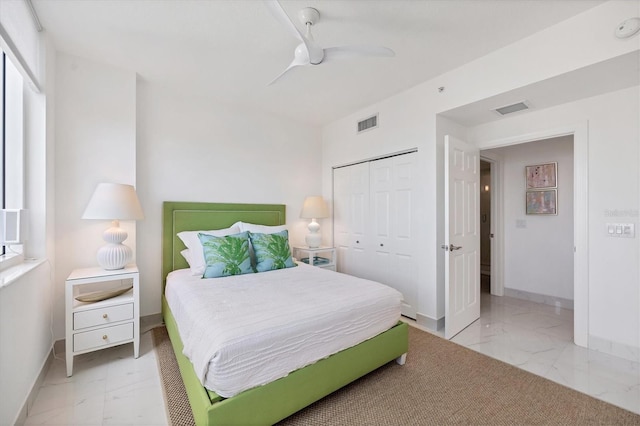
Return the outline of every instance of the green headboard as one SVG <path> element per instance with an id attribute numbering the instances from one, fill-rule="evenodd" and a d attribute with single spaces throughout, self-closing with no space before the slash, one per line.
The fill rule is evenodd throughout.
<path id="1" fill-rule="evenodd" d="M 162 269 L 163 290 L 167 274 L 174 270 L 188 267 L 187 263 L 179 252 L 186 248 L 176 234 L 182 231 L 207 230 L 226 228 L 238 221 L 264 225 L 283 225 L 286 221 L 286 206 L 279 204 L 236 204 L 193 202 L 168 202 L 163 202 Z"/>

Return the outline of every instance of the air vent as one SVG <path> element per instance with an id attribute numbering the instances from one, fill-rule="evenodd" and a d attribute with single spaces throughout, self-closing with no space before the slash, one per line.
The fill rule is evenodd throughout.
<path id="1" fill-rule="evenodd" d="M 509 114 L 524 110 L 529 109 L 529 105 L 527 101 L 521 101 L 523 102 L 518 102 L 513 104 L 497 108 L 494 111 L 503 116 Z"/>
<path id="2" fill-rule="evenodd" d="M 358 133 L 375 128 L 377 127 L 378 123 L 378 116 L 377 114 L 375 115 L 365 119 L 358 122 L 357 131 Z"/>

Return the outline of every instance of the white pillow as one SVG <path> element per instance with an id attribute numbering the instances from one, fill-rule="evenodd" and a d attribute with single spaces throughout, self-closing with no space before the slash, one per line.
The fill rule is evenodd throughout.
<path id="1" fill-rule="evenodd" d="M 252 233 L 256 233 L 271 234 L 283 231 L 288 229 L 286 225 L 271 226 L 247 223 L 239 221 L 232 226 L 238 226 L 240 230 L 239 232 L 243 232 L 247 231 Z"/>
<path id="2" fill-rule="evenodd" d="M 191 264 L 190 255 L 190 251 L 189 249 L 185 249 L 180 252 L 180 253 L 187 262 L 190 266 Z"/>
<path id="3" fill-rule="evenodd" d="M 234 224 L 229 228 L 214 230 L 200 231 L 202 230 L 192 231 L 184 231 L 177 234 L 177 235 L 183 242 L 189 251 L 189 259 L 187 259 L 190 266 L 191 274 L 194 276 L 203 276 L 206 264 L 202 245 L 197 235 L 201 233 L 219 237 L 235 234 L 241 232 L 238 226 Z"/>

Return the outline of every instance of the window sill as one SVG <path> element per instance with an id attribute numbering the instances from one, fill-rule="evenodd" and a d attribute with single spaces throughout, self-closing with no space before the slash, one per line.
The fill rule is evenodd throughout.
<path id="1" fill-rule="evenodd" d="M 17 265 L 23 262 L 24 260 L 23 256 L 21 252 L 10 252 L 0 256 L 0 272 L 9 268 Z"/>
<path id="2" fill-rule="evenodd" d="M 46 262 L 46 259 L 23 260 L 22 255 L 13 255 L 8 259 L 5 254 L 0 261 L 0 289 L 9 285 L 40 265 Z"/>

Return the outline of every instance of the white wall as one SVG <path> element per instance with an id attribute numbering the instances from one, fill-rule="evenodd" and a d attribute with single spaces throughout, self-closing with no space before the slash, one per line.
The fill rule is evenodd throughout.
<path id="1" fill-rule="evenodd" d="M 489 54 L 433 79 L 433 87 L 427 95 L 432 98 L 429 103 L 435 103 L 439 113 L 456 107 L 468 104 L 557 76 L 561 75 L 639 50 L 640 44 L 637 36 L 625 40 L 617 39 L 613 34 L 616 27 L 625 20 L 631 17 L 638 16 L 640 4 L 637 0 L 612 0 L 590 9 L 578 15 Z M 435 92 L 439 86 L 446 88 L 442 93 Z"/>
<path id="2" fill-rule="evenodd" d="M 423 89 L 404 92 L 350 116 L 325 126 L 322 130 L 323 151 L 322 160 L 322 179 L 323 195 L 330 200 L 332 196 L 332 167 L 377 157 L 418 147 L 417 164 L 429 164 L 436 155 L 436 144 L 429 134 L 435 131 L 436 116 L 424 113 L 428 108 L 428 97 L 422 96 Z M 434 188 L 421 183 L 426 181 L 434 182 L 437 175 L 435 167 L 423 167 L 417 166 L 416 208 L 420 226 L 416 231 L 417 241 L 433 241 L 436 230 L 436 212 L 433 207 L 436 199 Z M 437 253 L 434 244 L 419 244 L 417 257 L 422 259 L 418 266 L 418 275 L 420 283 L 435 282 L 436 258 Z M 418 289 L 418 315 L 427 316 L 428 320 L 437 321 L 437 316 L 428 314 L 436 311 L 436 287 L 422 285 Z M 357 134 L 357 121 L 379 112 L 379 125 L 377 129 Z M 332 223 L 325 219 L 324 231 L 333 233 Z"/>
<path id="3" fill-rule="evenodd" d="M 290 237 L 293 244 L 303 244 L 307 222 L 298 218 L 305 196 L 321 194 L 320 165 L 321 146 L 318 128 L 300 124 L 268 114 L 217 104 L 210 99 L 186 98 L 141 81 L 138 85 L 138 120 L 137 171 L 138 193 L 145 212 L 145 219 L 138 222 L 138 265 L 141 271 L 142 316 L 159 312 L 162 280 L 161 273 L 162 201 L 185 201 L 286 204 Z"/>
<path id="4" fill-rule="evenodd" d="M 136 94 L 135 73 L 61 54 L 58 58 L 56 88 L 60 98 L 56 102 L 56 170 L 56 247 L 59 258 L 56 262 L 56 337 L 63 336 L 61 285 L 71 269 L 95 264 L 94 253 L 101 244 L 101 233 L 107 224 L 79 220 L 96 182 L 117 181 L 136 184 L 147 219 L 137 223 L 138 233 L 136 238 L 134 223 L 124 224 L 130 230 L 129 245 L 138 244 L 137 258 L 142 274 L 142 314 L 159 312 L 160 276 L 160 205 L 163 200 L 185 200 L 287 203 L 290 222 L 294 219 L 305 195 L 321 190 L 330 199 L 332 166 L 415 147 L 419 149 L 421 193 L 424 205 L 419 209 L 423 220 L 419 233 L 423 242 L 419 312 L 429 319 L 440 319 L 444 312 L 438 287 L 442 285 L 442 254 L 438 249 L 442 215 L 442 143 L 436 117 L 441 112 L 637 50 L 636 39 L 621 41 L 611 36 L 613 27 L 637 12 L 637 2 L 612 1 L 604 4 L 551 28 L 335 122 L 322 129 L 322 148 L 318 145 L 316 129 L 258 113 L 221 105 L 210 99 L 183 99 L 141 82 Z M 355 135 L 355 121 L 376 112 L 380 112 L 380 129 Z M 293 232 L 294 241 L 303 237 L 303 223 L 296 221 Z M 322 149 L 322 166 L 318 169 L 317 156 Z M 269 175 L 269 182 L 254 176 Z M 315 179 L 322 173 L 322 187 Z M 635 329 L 628 331 L 637 337 L 640 333 Z M 441 86 L 447 87 L 442 94 L 436 89 Z M 238 169 L 244 169 L 247 174 L 237 175 Z M 322 229 L 330 230 L 326 219 Z"/>
<path id="5" fill-rule="evenodd" d="M 483 151 L 482 154 L 497 154 L 502 158 L 503 174 L 502 191 L 504 214 L 504 289 L 519 290 L 573 301 L 573 168 L 573 136 L 556 138 Z M 557 162 L 557 180 L 558 186 L 557 215 L 525 215 L 525 166 Z M 506 295 L 510 295 L 510 291 L 505 291 Z"/>
<path id="6" fill-rule="evenodd" d="M 7 285 L 0 287 L 0 396 L 0 425 L 14 424 L 32 389 L 52 348 L 51 320 L 53 293 L 52 270 L 55 257 L 53 224 L 54 220 L 54 167 L 52 155 L 56 140 L 51 133 L 53 122 L 53 110 L 48 108 L 53 101 L 55 91 L 52 84 L 46 95 L 36 93 L 24 86 L 24 199 L 24 205 L 29 211 L 29 238 L 25 247 L 25 257 L 49 258 L 49 261 L 41 264 Z M 50 47 L 47 51 L 47 81 L 51 82 L 54 77 L 55 53 Z"/>
<path id="7" fill-rule="evenodd" d="M 56 273 L 55 328 L 57 340 L 64 337 L 64 281 L 73 268 L 96 266 L 95 253 L 102 244 L 102 232 L 109 226 L 109 222 L 82 220 L 81 216 L 97 182 L 118 182 L 135 184 L 146 218 L 137 222 L 120 222 L 130 235 L 125 243 L 133 249 L 141 274 L 141 315 L 160 313 L 161 277 L 161 207 L 163 201 L 191 201 L 265 203 L 282 203 L 288 205 L 287 218 L 293 243 L 303 243 L 307 225 L 297 217 L 305 196 L 320 193 L 320 147 L 319 129 L 285 120 L 270 115 L 218 104 L 210 99 L 186 98 L 137 79 L 135 73 L 60 53 L 56 64 L 56 152 Z"/>
<path id="8" fill-rule="evenodd" d="M 627 357 L 640 355 L 638 304 L 640 296 L 640 273 L 639 269 L 640 247 L 640 237 L 629 239 L 608 237 L 605 231 L 605 222 L 635 223 L 638 227 L 640 151 L 639 147 L 640 133 L 640 86 L 623 90 L 479 126 L 471 130 L 470 137 L 480 148 L 491 146 L 493 142 L 548 129 L 559 128 L 575 123 L 588 123 L 588 238 L 589 242 L 588 311 L 588 330 L 590 346 L 597 345 L 599 349 Z"/>
<path id="9" fill-rule="evenodd" d="M 456 131 L 456 126 L 437 117 L 439 113 L 562 75 L 632 52 L 640 50 L 639 36 L 624 41 L 611 35 L 617 24 L 638 13 L 638 2 L 612 1 L 590 9 L 586 12 L 397 95 L 358 111 L 323 128 L 323 191 L 326 197 L 331 193 L 331 167 L 337 165 L 414 147 L 418 147 L 422 174 L 420 178 L 424 205 L 421 226 L 424 262 L 420 269 L 420 280 L 418 313 L 429 320 L 439 320 L 444 316 L 443 281 L 444 256 L 437 248 L 442 242 L 443 211 L 444 195 L 442 189 L 443 136 L 450 128 Z M 639 196 L 632 183 L 612 192 L 616 177 L 637 180 L 638 172 L 637 139 L 632 143 L 628 136 L 615 142 L 616 147 L 623 143 L 618 152 L 601 148 L 603 152 L 595 154 L 590 147 L 589 159 L 599 165 L 589 172 L 600 178 L 595 186 L 590 186 L 588 196 L 591 204 L 592 200 L 609 199 L 611 205 L 629 205 Z M 598 309 L 589 309 L 589 323 L 599 336 L 606 336 L 603 330 L 615 324 L 605 306 L 614 306 L 616 300 L 638 302 L 637 254 L 635 249 L 621 257 L 628 263 L 613 273 L 614 279 L 621 278 L 614 287 L 619 290 L 600 300 Z M 624 110 L 619 106 L 610 109 L 611 120 L 618 122 L 607 139 L 612 141 L 620 132 L 635 133 L 638 125 L 638 109 L 627 97 Z M 627 327 L 620 327 L 612 338 L 637 347 L 640 334 L 637 307 L 625 316 Z M 380 128 L 360 135 L 355 135 L 356 120 L 379 112 Z M 589 281 L 602 279 L 609 264 L 590 253 Z M 590 226 L 588 238 L 590 250 L 602 240 L 601 223 Z M 577 111 L 573 114 L 584 121 L 600 115 L 594 111 Z M 623 162 L 615 165 L 603 161 L 615 155 Z M 597 136 L 589 122 L 589 140 Z M 494 126 L 505 126 L 508 120 L 499 120 Z M 570 112 L 577 106 L 573 103 L 566 106 Z M 522 114 L 525 124 L 531 114 Z M 559 121 L 550 116 L 551 123 Z M 437 87 L 445 87 L 441 93 Z M 622 259 L 614 261 L 617 266 Z M 608 75 L 602 78 L 616 78 Z"/>
<path id="10" fill-rule="evenodd" d="M 0 288 L 0 340 L 2 344 L 0 348 L 0 391 L 2 395 L 0 399 L 0 425 L 12 425 L 26 401 L 52 347 L 52 338 L 50 330 L 52 286 L 50 278 L 50 265 L 45 263 L 10 284 Z"/>
<path id="11" fill-rule="evenodd" d="M 56 58 L 55 99 L 56 126 L 55 131 L 56 147 L 55 151 L 56 247 L 55 283 L 56 287 L 55 308 L 55 334 L 57 338 L 64 338 L 64 281 L 73 269 L 96 266 L 96 252 L 103 245 L 102 234 L 110 225 L 110 221 L 86 220 L 80 219 L 97 184 L 101 182 L 136 184 L 136 73 L 110 67 L 102 64 L 65 54 L 60 52 Z M 135 251 L 135 222 L 122 221 L 121 226 L 129 232 L 129 238 L 124 242 Z"/>

